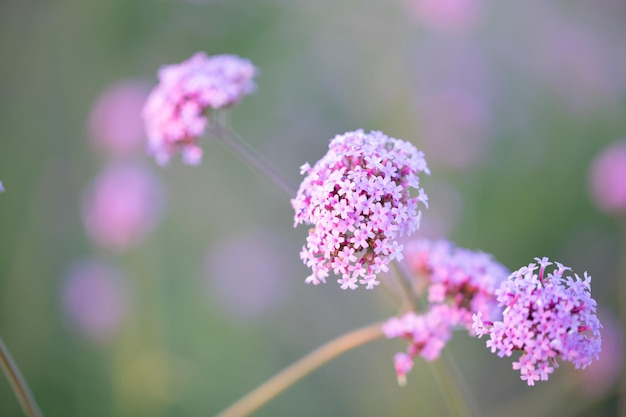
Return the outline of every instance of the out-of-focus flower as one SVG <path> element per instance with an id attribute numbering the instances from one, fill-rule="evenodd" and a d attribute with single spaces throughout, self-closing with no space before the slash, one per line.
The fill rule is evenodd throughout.
<path id="1" fill-rule="evenodd" d="M 597 207 L 605 213 L 618 214 L 626 215 L 626 140 L 622 140 L 608 146 L 596 156 L 591 166 L 590 173 L 590 192 Z"/>
<path id="2" fill-rule="evenodd" d="M 95 147 L 113 156 L 123 156 L 132 154 L 143 148 L 145 139 L 143 123 L 140 115 L 149 91 L 145 83 L 134 81 L 122 81 L 112 85 L 104 91 L 94 104 L 88 122 L 88 130 L 90 138 Z"/>
<path id="3" fill-rule="evenodd" d="M 83 221 L 88 235 L 95 243 L 106 248 L 122 251 L 134 248 L 154 229 L 161 217 L 163 202 L 163 191 L 159 180 L 147 169 L 139 165 L 123 164 L 116 163 L 107 167 L 86 190 L 83 197 L 82 210 Z"/>
<path id="4" fill-rule="evenodd" d="M 611 389 L 618 380 L 622 373 L 624 362 L 624 332 L 620 322 L 617 318 L 605 311 L 600 310 L 599 315 L 603 324 L 602 329 L 602 351 L 598 360 L 593 363 L 583 371 L 577 373 L 580 387 L 585 394 L 592 397 L 597 397 L 602 395 Z"/>
<path id="5" fill-rule="evenodd" d="M 419 100 L 418 107 L 424 151 L 428 153 L 430 162 L 434 161 L 453 168 L 465 169 L 477 164 L 485 157 L 488 138 L 489 113 L 486 101 L 480 97 L 460 88 L 450 86 L 436 92 L 427 94 Z"/>
<path id="6" fill-rule="evenodd" d="M 288 287 L 287 283 L 291 275 L 289 266 L 281 256 L 284 252 L 278 236 L 269 230 L 261 229 L 253 229 L 224 240 L 220 240 L 207 254 L 205 262 L 205 275 L 210 297 L 214 300 L 214 304 L 223 312 L 233 317 L 246 320 L 257 319 L 270 312 L 284 300 Z"/>
<path id="7" fill-rule="evenodd" d="M 343 289 L 356 289 L 359 283 L 370 289 L 379 283 L 376 279 L 377 274 L 388 269 L 387 265 L 392 259 L 401 259 L 403 246 L 397 241 L 399 237 L 410 234 L 418 229 L 421 215 L 420 204 L 427 205 L 427 197 L 420 185 L 419 173 L 429 173 L 423 153 L 408 142 L 388 137 L 380 132 L 363 133 L 362 129 L 337 136 L 331 140 L 327 154 L 312 167 L 308 163 L 302 166 L 302 173 L 306 175 L 292 203 L 295 213 L 295 225 L 302 223 L 314 225 L 308 234 L 307 243 L 302 249 L 301 258 L 313 271 L 305 282 L 316 284 L 324 282 L 331 271 L 342 277 L 338 281 Z M 410 196 L 414 190 L 416 197 Z"/>
<path id="8" fill-rule="evenodd" d="M 520 371 L 521 379 L 532 385 L 539 380 L 545 381 L 558 365 L 556 361 L 559 357 L 574 364 L 576 369 L 585 368 L 598 356 L 601 348 L 600 323 L 596 315 L 596 302 L 591 296 L 591 277 L 585 272 L 583 280 L 569 268 L 557 262 L 549 274 L 545 269 L 554 264 L 544 257 L 512 273 L 496 292 L 499 305 L 504 308 L 502 321 L 485 320 L 480 312 L 474 315 L 474 330 L 478 336 L 489 335 L 487 346 L 500 357 L 511 356 L 514 351 L 522 351 L 519 360 L 513 363 L 513 369 Z"/>
<path id="9" fill-rule="evenodd" d="M 114 266 L 95 260 L 83 260 L 70 267 L 62 284 L 61 293 L 63 307 L 70 322 L 79 333 L 96 342 L 106 342 L 115 336 L 129 311 L 130 305 L 130 286 L 126 276 Z"/>
<path id="10" fill-rule="evenodd" d="M 534 59 L 528 59 L 527 54 L 519 64 L 526 66 L 551 89 L 557 93 L 571 112 L 583 114 L 615 105 L 619 102 L 620 93 L 624 91 L 624 79 L 619 70 L 621 57 L 617 50 L 622 47 L 622 42 L 613 47 L 611 39 L 599 38 L 596 34 L 566 22 L 560 22 L 552 17 L 544 28 L 538 26 L 534 34 L 540 41 L 528 46 L 531 50 L 536 47 Z"/>
<path id="11" fill-rule="evenodd" d="M 0 182 L 0 193 L 5 191 L 4 187 L 1 181 Z"/>
<path id="12" fill-rule="evenodd" d="M 247 94 L 253 91 L 255 87 L 253 80 L 257 70 L 250 61 L 233 55 L 223 55 L 207 56 L 203 51 L 180 63 L 162 67 L 159 71 L 159 85 L 150 93 L 142 114 L 146 128 L 149 144 L 148 150 L 156 159 L 159 164 L 166 164 L 172 156 L 180 151 L 185 162 L 191 165 L 200 164 L 202 157 L 202 150 L 197 143 L 197 139 L 203 135 L 209 122 L 206 112 L 210 109 L 218 109 L 235 105 Z"/>
<path id="13" fill-rule="evenodd" d="M 501 314 L 494 292 L 509 275 L 509 271 L 489 254 L 458 247 L 447 241 L 431 241 L 423 239 L 408 241 L 404 254 L 411 271 L 415 276 L 414 287 L 418 290 L 425 287 L 430 305 L 447 304 L 452 310 L 450 323 L 454 326 L 462 324 L 472 335 L 473 313 L 482 312 L 484 318 L 492 320 L 499 319 Z"/>
<path id="14" fill-rule="evenodd" d="M 494 291 L 508 275 L 508 270 L 494 260 L 491 255 L 456 247 L 446 241 L 431 241 L 420 239 L 407 242 L 404 254 L 406 262 L 415 279 L 411 284 L 417 296 L 426 291 L 429 304 L 427 311 L 420 314 L 410 311 L 399 317 L 392 318 L 382 327 L 387 338 L 403 338 L 410 342 L 406 353 L 411 359 L 418 355 L 429 361 L 436 360 L 450 338 L 455 327 L 462 326 L 472 334 L 473 314 L 480 313 L 494 320 L 501 317 Z M 401 367 L 396 363 L 399 383 L 403 384 L 406 376 L 406 367 Z M 406 358 L 401 356 L 401 364 L 406 364 Z"/>
<path id="15" fill-rule="evenodd" d="M 470 29 L 474 27 L 480 14 L 481 4 L 481 0 L 408 0 L 409 4 L 414 16 L 422 23 L 430 28 L 441 32 L 450 33 L 458 32 Z"/>

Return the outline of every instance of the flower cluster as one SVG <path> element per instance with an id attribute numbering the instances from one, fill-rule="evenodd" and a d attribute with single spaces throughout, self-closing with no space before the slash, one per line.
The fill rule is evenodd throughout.
<path id="1" fill-rule="evenodd" d="M 421 355 L 427 362 L 437 359 L 446 343 L 451 337 L 453 329 L 458 326 L 463 326 L 472 334 L 472 314 L 480 313 L 494 320 L 500 317 L 495 291 L 501 282 L 505 280 L 509 273 L 505 267 L 495 261 L 491 255 L 456 247 L 446 241 L 433 241 L 419 239 L 408 242 L 404 253 L 407 264 L 414 275 L 413 288 L 418 295 L 426 291 L 429 304 L 429 309 L 421 315 L 411 311 L 402 316 L 392 318 L 385 323 L 383 330 L 387 338 L 403 338 L 410 342 L 406 353 L 398 353 L 395 357 L 396 370 L 399 382 L 404 384 L 407 372 L 412 368 L 414 356 Z"/>
<path id="2" fill-rule="evenodd" d="M 418 293 L 425 287 L 430 305 L 445 304 L 449 305 L 453 325 L 462 325 L 472 334 L 472 314 L 482 312 L 483 316 L 492 320 L 498 319 L 501 315 L 494 292 L 509 275 L 509 270 L 495 260 L 492 255 L 479 251 L 456 247 L 452 243 L 443 240 L 433 241 L 422 239 L 418 239 L 407 242 L 404 254 L 408 265 L 415 277 L 414 287 Z"/>
<path id="3" fill-rule="evenodd" d="M 295 225 L 302 223 L 315 225 L 310 231 L 300 257 L 313 271 L 305 282 L 316 284 L 325 282 L 331 271 L 342 277 L 338 281 L 343 289 L 356 289 L 359 283 L 370 289 L 379 283 L 376 278 L 377 273 L 388 270 L 387 264 L 394 258 L 401 259 L 403 246 L 397 241 L 398 237 L 410 234 L 418 228 L 421 216 L 420 203 L 427 206 L 427 197 L 420 185 L 419 173 L 430 173 L 423 155 L 413 144 L 389 137 L 380 132 L 363 133 L 362 129 L 337 136 L 330 141 L 329 152 L 312 167 L 306 163 L 302 168 L 302 173 L 306 175 L 292 203 L 295 213 Z M 411 196 L 412 188 L 416 196 Z"/>
<path id="4" fill-rule="evenodd" d="M 162 67 L 159 72 L 159 84 L 150 94 L 143 110 L 142 115 L 145 122 L 149 145 L 148 151 L 153 154 L 159 164 L 165 164 L 180 149 L 183 159 L 187 164 L 196 165 L 200 163 L 202 156 L 202 149 L 196 143 L 197 138 L 203 135 L 208 123 L 205 111 L 209 109 L 217 109 L 235 105 L 247 94 L 255 89 L 253 78 L 258 72 L 250 61 L 233 55 L 224 55 L 208 56 L 200 51 L 184 62 Z"/>
<path id="5" fill-rule="evenodd" d="M 487 346 L 500 357 L 511 356 L 514 350 L 523 352 L 519 360 L 513 363 L 513 369 L 520 370 L 521 379 L 532 385 L 539 380 L 545 381 L 558 365 L 556 361 L 557 357 L 573 363 L 577 369 L 584 368 L 597 358 L 601 348 L 600 323 L 596 315 L 596 302 L 591 296 L 590 284 L 591 278 L 585 271 L 582 281 L 577 274 L 572 274 L 571 269 L 557 262 L 553 263 L 545 258 L 535 258 L 538 264 L 532 263 L 511 274 L 508 280 L 504 281 L 496 292 L 497 298 L 501 307 L 505 307 L 502 320 L 493 322 L 485 319 L 478 312 L 474 317 L 474 330 L 478 336 L 489 335 Z M 545 268 L 554 265 L 549 273 Z"/>

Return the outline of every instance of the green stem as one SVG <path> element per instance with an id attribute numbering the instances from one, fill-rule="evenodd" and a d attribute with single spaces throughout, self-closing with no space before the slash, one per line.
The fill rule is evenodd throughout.
<path id="1" fill-rule="evenodd" d="M 295 383 L 321 366 L 342 354 L 355 348 L 383 337 L 382 323 L 375 323 L 350 332 L 331 341 L 313 351 L 274 376 L 220 413 L 217 417 L 239 417 L 248 415 L 253 412 L 291 386 Z"/>
<path id="2" fill-rule="evenodd" d="M 232 151 L 245 162 L 272 181 L 277 186 L 290 197 L 296 197 L 297 188 L 291 184 L 277 171 L 273 167 L 270 163 L 231 130 L 225 126 L 219 123 L 215 123 L 212 127 L 211 132 L 218 138 Z"/>
<path id="3" fill-rule="evenodd" d="M 477 409 L 458 369 L 451 355 L 444 350 L 440 358 L 430 363 L 431 368 L 437 384 L 444 398 L 445 405 L 450 415 L 460 417 L 469 417 L 480 414 Z M 410 285 L 410 273 L 404 264 L 394 260 L 394 270 L 404 292 L 406 301 L 414 311 L 418 311 L 419 300 L 416 300 Z M 445 401 L 447 397 L 452 401 Z"/>
<path id="4" fill-rule="evenodd" d="M 24 379 L 21 374 L 17 365 L 13 360 L 8 350 L 0 337 L 0 364 L 12 387 L 15 394 L 19 401 L 24 413 L 28 417 L 42 417 L 43 415 L 39 409 Z"/>

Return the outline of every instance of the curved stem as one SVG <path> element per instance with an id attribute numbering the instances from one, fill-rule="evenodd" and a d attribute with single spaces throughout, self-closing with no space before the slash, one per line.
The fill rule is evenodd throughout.
<path id="1" fill-rule="evenodd" d="M 17 365 L 13 360 L 8 350 L 0 337 L 0 364 L 10 383 L 13 389 L 15 394 L 19 401 L 26 416 L 31 417 L 43 417 L 43 415 L 39 409 L 24 379 L 21 374 Z"/>
<path id="2" fill-rule="evenodd" d="M 291 184 L 262 157 L 258 152 L 253 149 L 244 141 L 231 130 L 225 126 L 219 123 L 215 123 L 212 127 L 211 132 L 217 137 L 232 151 L 245 162 L 269 179 L 290 197 L 296 197 L 297 188 Z"/>
<path id="3" fill-rule="evenodd" d="M 376 323 L 350 332 L 333 340 L 313 351 L 274 376 L 220 413 L 217 417 L 239 417 L 248 415 L 253 412 L 304 377 L 321 366 L 340 355 L 357 347 L 378 339 L 383 336 L 382 323 Z"/>

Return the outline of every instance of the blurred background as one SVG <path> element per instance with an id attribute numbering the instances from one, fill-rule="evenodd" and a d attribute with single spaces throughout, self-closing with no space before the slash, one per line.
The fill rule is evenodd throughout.
<path id="1" fill-rule="evenodd" d="M 161 65 L 179 62 L 199 51 L 236 54 L 250 59 L 260 70 L 257 91 L 229 113 L 232 127 L 293 183 L 299 183 L 299 166 L 320 159 L 333 135 L 360 128 L 378 130 L 412 142 L 425 152 L 433 175 L 423 181 L 431 200 L 419 236 L 451 238 L 459 246 L 491 253 L 512 271 L 544 255 L 593 276 L 593 291 L 605 329 L 602 359 L 583 372 L 564 362 L 549 381 L 528 388 L 507 360 L 491 354 L 481 341 L 459 331 L 448 346 L 481 415 L 617 416 L 624 350 L 626 175 L 626 4 L 623 0 L 498 2 L 493 0 L 294 1 L 128 0 L 101 1 L 57 0 L 45 2 L 6 0 L 0 4 L 0 180 L 6 190 L 0 197 L 0 335 L 20 366 L 46 416 L 205 416 L 215 414 L 258 384 L 319 345 L 350 330 L 394 315 L 396 307 L 378 291 L 341 291 L 334 282 L 315 287 L 303 284 L 308 272 L 298 258 L 307 228 L 294 229 L 290 198 L 248 168 L 222 145 L 205 140 L 203 165 L 189 168 L 177 159 L 163 169 L 147 156 L 139 112 Z M 418 359 L 405 387 L 397 387 L 392 358 L 404 342 L 381 340 L 350 352 L 312 374 L 258 411 L 258 416 L 381 416 L 446 415 L 446 393 L 438 390 L 429 365 Z M 0 416 L 21 416 L 21 411 L 4 375 L 0 377 Z"/>

